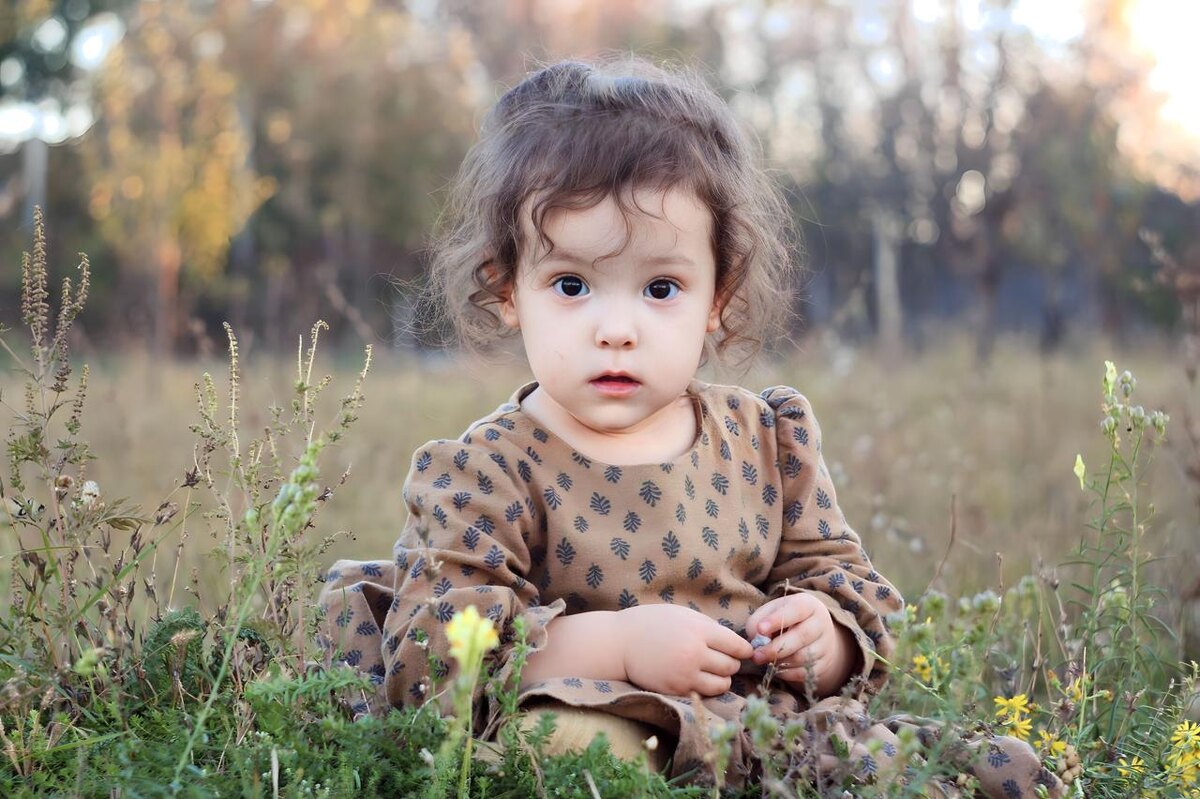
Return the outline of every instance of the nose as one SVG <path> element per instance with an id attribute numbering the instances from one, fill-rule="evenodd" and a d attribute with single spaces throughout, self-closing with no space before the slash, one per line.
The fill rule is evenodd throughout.
<path id="1" fill-rule="evenodd" d="M 596 325 L 595 340 L 597 346 L 603 348 L 628 349 L 636 347 L 638 343 L 636 325 L 631 314 L 614 308 L 610 306 L 602 312 Z"/>

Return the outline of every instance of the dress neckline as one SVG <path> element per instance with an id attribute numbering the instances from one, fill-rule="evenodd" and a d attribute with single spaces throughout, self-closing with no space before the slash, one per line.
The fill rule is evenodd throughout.
<path id="1" fill-rule="evenodd" d="M 531 428 L 534 438 L 545 444 L 550 444 L 570 453 L 574 459 L 584 458 L 590 464 L 605 468 L 628 469 L 672 467 L 683 464 L 694 459 L 702 448 L 710 445 L 711 439 L 708 429 L 712 413 L 703 395 L 703 389 L 709 385 L 696 378 L 691 378 L 684 394 L 692 400 L 692 408 L 696 418 L 697 432 L 691 446 L 677 457 L 670 460 L 631 464 L 609 464 L 580 451 L 564 439 L 526 413 L 521 406 L 521 401 L 540 385 L 536 380 L 525 383 L 516 390 L 501 410 L 519 416 Z"/>

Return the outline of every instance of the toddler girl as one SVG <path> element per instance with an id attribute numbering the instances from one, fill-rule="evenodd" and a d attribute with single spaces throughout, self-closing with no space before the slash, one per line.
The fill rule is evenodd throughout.
<path id="1" fill-rule="evenodd" d="M 892 643 L 883 618 L 903 608 L 901 595 L 875 568 L 841 512 L 822 454 L 821 432 L 807 398 L 788 386 L 754 391 L 699 381 L 695 373 L 708 357 L 752 356 L 788 314 L 791 282 L 786 203 L 757 164 L 728 107 L 697 78 L 626 60 L 595 65 L 567 61 L 540 70 L 506 93 L 490 112 L 455 184 L 446 231 L 435 250 L 432 282 L 464 344 L 477 351 L 503 335 L 520 335 L 534 379 L 455 439 L 430 441 L 415 452 L 403 492 L 410 515 L 389 563 L 339 561 L 322 594 L 329 648 L 376 679 L 379 706 L 419 704 L 437 696 L 456 670 L 443 629 L 454 613 L 473 605 L 500 628 L 502 645 L 488 660 L 490 674 L 511 676 L 512 620 L 524 617 L 533 651 L 521 674 L 520 703 L 560 714 L 561 741 L 604 728 L 618 755 L 632 757 L 644 737 L 658 736 L 657 765 L 705 778 L 710 724 L 739 719 L 746 695 L 762 693 L 780 720 L 807 714 L 813 730 L 839 730 L 866 779 L 896 754 L 894 728 L 868 720 L 858 699 L 882 686 Z M 990 742 L 1009 759 L 991 770 L 1031 796 L 1036 782 L 1061 790 L 1028 748 Z M 736 736 L 727 781 L 736 785 L 754 774 L 746 733 Z M 484 737 L 495 731 L 499 711 L 480 702 L 474 729 Z"/>

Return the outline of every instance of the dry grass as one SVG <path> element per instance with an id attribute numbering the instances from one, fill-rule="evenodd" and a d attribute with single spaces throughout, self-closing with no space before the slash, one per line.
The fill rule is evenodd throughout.
<path id="1" fill-rule="evenodd" d="M 1093 342 L 1045 359 L 1019 339 L 1003 341 L 990 368 L 976 369 L 969 340 L 952 338 L 937 349 L 897 364 L 814 339 L 803 354 L 753 371 L 736 382 L 758 389 L 778 382 L 797 386 L 811 398 L 823 430 L 826 454 L 847 519 L 862 535 L 875 562 L 909 594 L 919 593 L 932 577 L 949 541 L 951 497 L 956 496 L 957 538 L 942 573 L 941 588 L 953 595 L 1012 582 L 1042 561 L 1055 565 L 1076 545 L 1090 515 L 1071 469 L 1077 451 L 1095 468 L 1103 450 L 1096 399 L 1105 357 L 1133 370 L 1140 380 L 1139 401 L 1168 411 L 1179 426 L 1188 397 L 1185 377 L 1164 343 L 1115 350 Z M 329 557 L 386 557 L 405 516 L 400 490 L 414 449 L 429 438 L 452 437 L 506 399 L 528 374 L 517 367 L 478 367 L 377 357 L 365 387 L 367 401 L 349 438 L 325 454 L 323 480 L 332 484 L 347 465 L 353 470 L 317 521 L 323 532 L 351 530 Z M 187 426 L 197 418 L 193 384 L 208 370 L 224 388 L 226 363 L 158 362 L 132 356 L 94 365 L 82 435 L 98 458 L 87 471 L 108 497 L 128 496 L 148 513 L 181 482 L 192 461 L 193 437 Z M 1148 478 L 1158 513 L 1147 532 L 1153 552 L 1170 558 L 1156 567 L 1156 579 L 1183 589 L 1195 579 L 1197 522 L 1196 487 L 1188 484 L 1178 457 L 1168 449 L 1160 452 Z M 242 428 L 252 434 L 269 422 L 268 406 L 290 403 L 295 361 L 255 357 L 243 355 Z M 179 581 L 200 565 L 201 589 L 220 578 L 201 555 L 217 545 L 195 514 L 184 525 L 182 513 L 170 522 L 186 537 Z M 157 555 L 159 595 L 165 595 L 174 559 L 173 539 Z M 334 385 L 350 384 L 361 363 L 351 356 L 337 365 Z M 332 419 L 339 397 L 328 391 L 317 419 Z M 10 371 L 0 376 L 5 399 L 21 396 Z M 318 359 L 317 372 L 325 373 L 331 359 Z M 9 408 L 0 407 L 0 424 L 9 422 Z M 706 379 L 732 383 L 732 378 L 703 374 Z M 186 489 L 172 499 L 185 506 Z"/>

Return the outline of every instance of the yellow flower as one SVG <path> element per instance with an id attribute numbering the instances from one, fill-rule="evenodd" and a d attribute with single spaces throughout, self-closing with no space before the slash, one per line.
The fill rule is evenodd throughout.
<path id="1" fill-rule="evenodd" d="M 1008 716 L 1008 721 L 1013 721 L 1019 718 L 1021 715 L 1029 712 L 1031 708 L 1026 694 L 1022 693 L 1008 699 L 1001 697 L 995 697 L 994 702 L 997 707 L 996 714 L 997 718 L 1004 720 L 1004 716 Z"/>
<path id="2" fill-rule="evenodd" d="M 1018 715 L 1010 718 L 1003 723 L 1003 727 L 1007 733 L 1023 741 L 1027 741 L 1031 732 L 1032 722 L 1029 718 L 1022 718 Z"/>
<path id="3" fill-rule="evenodd" d="M 1066 749 L 1066 743 L 1058 739 L 1052 735 L 1043 728 L 1040 728 L 1038 736 L 1038 743 L 1041 750 L 1049 755 L 1056 756 L 1063 753 Z"/>
<path id="4" fill-rule="evenodd" d="M 456 612 L 445 628 L 446 636 L 450 643 L 450 653 L 461 665 L 467 665 L 473 659 L 479 659 L 485 652 L 499 645 L 499 637 L 491 620 L 480 616 L 477 609 L 472 604 L 463 611 Z"/>
<path id="5" fill-rule="evenodd" d="M 928 684 L 932 681 L 933 672 L 933 668 L 927 657 L 923 653 L 913 657 L 912 662 L 914 672 L 921 681 Z"/>
<path id="6" fill-rule="evenodd" d="M 1135 756 L 1128 761 L 1123 757 L 1119 759 L 1118 773 L 1123 777 L 1136 777 L 1145 773 L 1145 763 L 1140 757 Z"/>
<path id="7" fill-rule="evenodd" d="M 1172 744 L 1180 748 L 1193 748 L 1200 747 L 1200 724 L 1196 724 L 1188 721 L 1183 721 L 1177 726 L 1170 739 Z"/>
<path id="8" fill-rule="evenodd" d="M 1070 682 L 1066 689 L 1066 694 L 1069 699 L 1075 703 L 1079 703 L 1083 701 L 1086 687 L 1086 675 L 1081 675 Z"/>
<path id="9" fill-rule="evenodd" d="M 1081 490 L 1086 490 L 1086 485 L 1085 481 L 1086 473 L 1086 469 L 1081 455 L 1077 453 L 1077 456 L 1074 467 L 1074 473 L 1078 479 Z"/>

